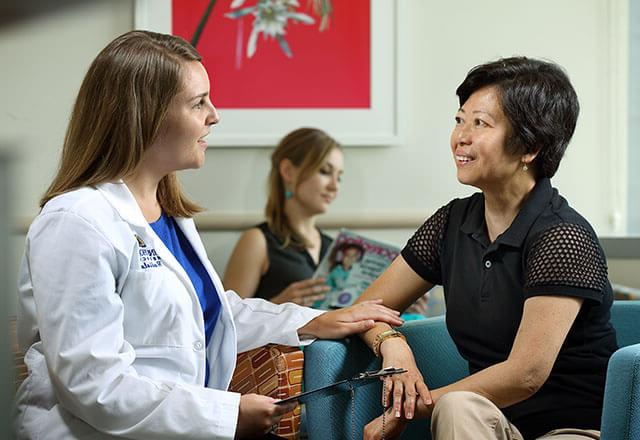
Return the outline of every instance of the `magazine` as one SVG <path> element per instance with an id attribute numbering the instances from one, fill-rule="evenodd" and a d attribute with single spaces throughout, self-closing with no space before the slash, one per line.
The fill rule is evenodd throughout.
<path id="1" fill-rule="evenodd" d="M 313 278 L 325 278 L 326 282 L 331 288 L 323 300 L 317 301 L 312 307 L 323 309 L 341 308 L 351 305 L 358 297 L 390 264 L 399 255 L 400 251 L 398 247 L 371 239 L 347 230 L 343 229 L 336 238 L 320 263 Z"/>

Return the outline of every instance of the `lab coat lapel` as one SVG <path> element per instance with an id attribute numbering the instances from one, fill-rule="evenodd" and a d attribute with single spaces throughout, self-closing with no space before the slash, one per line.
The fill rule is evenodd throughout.
<path id="1" fill-rule="evenodd" d="M 132 229 L 138 234 L 155 249 L 162 262 L 165 267 L 175 273 L 178 278 L 185 286 L 191 297 L 194 304 L 194 314 L 201 323 L 204 329 L 204 323 L 201 308 L 197 294 L 189 277 L 184 269 L 153 230 L 144 217 L 142 212 L 133 195 L 124 182 L 121 180 L 115 183 L 104 183 L 98 186 L 97 188 L 116 210 L 123 220 L 131 225 Z"/>
<path id="2" fill-rule="evenodd" d="M 134 197 L 124 182 L 122 180 L 112 183 L 104 183 L 97 186 L 98 190 L 116 210 L 121 218 L 126 222 L 139 228 L 145 229 L 148 225 Z"/>
<path id="3" fill-rule="evenodd" d="M 213 282 L 222 305 L 219 326 L 207 350 L 210 354 L 210 359 L 217 360 L 211 363 L 209 383 L 210 388 L 226 389 L 230 382 L 236 359 L 236 330 L 231 308 L 220 279 L 207 257 L 206 252 L 198 234 L 192 219 L 182 218 L 176 218 L 176 222 L 190 243 L 206 269 Z M 192 298 L 194 310 L 194 318 L 198 321 L 204 335 L 204 318 L 197 294 L 188 276 L 182 267 L 150 226 L 144 217 L 135 199 L 124 182 L 120 181 L 116 183 L 108 183 L 102 184 L 97 187 L 118 213 L 123 220 L 128 223 L 133 231 L 138 234 L 156 250 L 166 268 L 174 272 L 184 285 Z"/>

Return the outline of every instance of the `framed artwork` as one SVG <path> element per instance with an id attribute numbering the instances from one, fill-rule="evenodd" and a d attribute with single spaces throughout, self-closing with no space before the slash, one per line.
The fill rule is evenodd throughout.
<path id="1" fill-rule="evenodd" d="M 399 143 L 396 49 L 397 39 L 396 0 L 350 0 L 344 3 L 333 0 L 136 0 L 135 28 L 179 35 L 195 45 L 202 56 L 211 80 L 211 99 L 221 115 L 221 122 L 213 128 L 208 140 L 210 146 L 273 146 L 289 131 L 304 126 L 316 127 L 327 131 L 343 145 L 391 145 Z"/>

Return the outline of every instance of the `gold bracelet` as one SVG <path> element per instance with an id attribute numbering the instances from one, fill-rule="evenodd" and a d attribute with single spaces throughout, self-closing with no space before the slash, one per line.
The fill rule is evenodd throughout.
<path id="1" fill-rule="evenodd" d="M 377 334 L 374 340 L 373 345 L 373 351 L 376 357 L 381 358 L 380 351 L 380 347 L 383 342 L 387 339 L 392 338 L 399 337 L 406 341 L 406 337 L 400 332 L 394 329 L 390 329 Z"/>

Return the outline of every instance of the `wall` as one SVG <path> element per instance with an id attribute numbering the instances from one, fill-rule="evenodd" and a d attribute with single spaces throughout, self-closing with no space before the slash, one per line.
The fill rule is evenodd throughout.
<path id="1" fill-rule="evenodd" d="M 624 285 L 640 289 L 640 273 L 638 269 L 640 268 L 640 259 L 608 259 L 609 273 L 609 277 L 611 281 Z"/>
<path id="2" fill-rule="evenodd" d="M 625 163 L 615 140 L 625 140 L 625 129 L 616 129 L 621 101 L 615 99 L 627 68 L 619 56 L 616 24 L 626 17 L 623 0 L 540 0 L 536 2 L 500 0 L 482 4 L 468 0 L 445 2 L 401 0 L 398 21 L 406 38 L 402 43 L 399 73 L 405 95 L 400 115 L 406 128 L 403 146 L 349 148 L 346 152 L 346 172 L 341 194 L 331 210 L 334 215 L 410 214 L 410 218 L 425 217 L 453 197 L 469 194 L 472 190 L 457 183 L 449 149 L 449 135 L 457 105 L 454 90 L 471 66 L 497 57 L 518 54 L 551 59 L 566 67 L 581 100 L 582 110 L 574 140 L 553 184 L 588 218 L 601 235 L 619 230 L 625 207 L 626 194 L 616 189 L 616 182 L 627 174 L 616 171 L 616 164 Z M 17 144 L 19 158 L 14 206 L 15 219 L 32 218 L 37 212 L 37 201 L 54 174 L 70 109 L 84 73 L 97 52 L 113 37 L 133 27 L 133 0 L 105 0 L 78 7 L 0 31 L 0 57 L 3 61 L 1 86 L 0 139 Z M 256 215 L 262 210 L 269 149 L 253 148 L 215 148 L 207 151 L 207 162 L 203 170 L 181 173 L 187 193 L 209 209 L 212 216 L 231 213 Z M 206 244 L 218 269 L 223 269 L 237 232 L 204 233 Z M 407 227 L 399 230 L 366 232 L 401 244 L 412 229 Z M 11 257 L 18 261 L 23 237 L 15 236 Z M 621 273 L 638 272 L 634 262 Z"/>
<path id="3" fill-rule="evenodd" d="M 15 186 L 11 199 L 14 222 L 20 224 L 37 214 L 39 199 L 54 175 L 70 111 L 78 89 L 89 64 L 106 43 L 117 35 L 131 29 L 132 21 L 133 1 L 112 0 L 92 2 L 64 9 L 30 21 L 23 21 L 9 27 L 0 28 L 0 57 L 2 64 L 0 75 L 0 144 L 13 144 Z M 13 235 L 8 255 L 10 263 L 17 267 L 21 256 L 24 237 L 20 235 Z M 15 295 L 9 296 L 10 312 L 15 312 Z M 8 284 L 15 286 L 15 279 Z M 14 269 L 10 275 L 16 275 Z"/>

